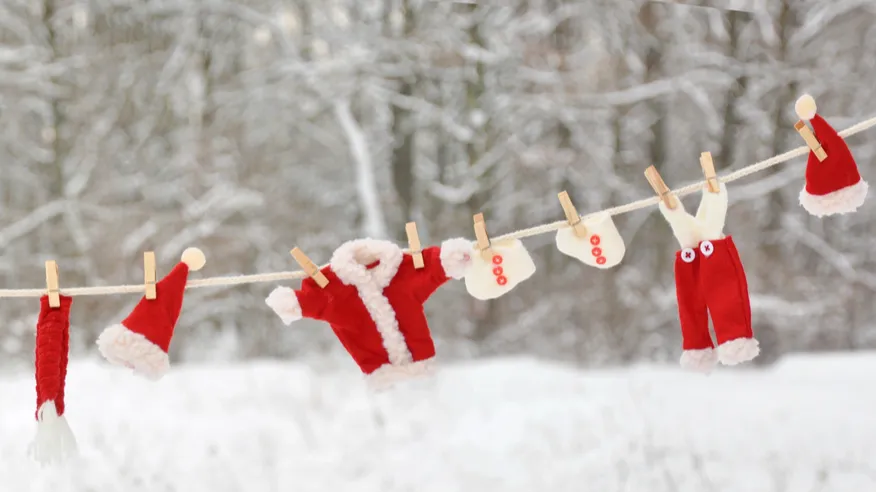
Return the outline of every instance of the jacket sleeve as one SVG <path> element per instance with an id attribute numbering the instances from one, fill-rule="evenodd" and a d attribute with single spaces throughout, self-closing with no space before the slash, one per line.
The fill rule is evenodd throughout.
<path id="1" fill-rule="evenodd" d="M 330 301 L 329 293 L 317 285 L 310 279 L 304 279 L 301 289 L 296 290 L 283 286 L 276 287 L 265 300 L 266 304 L 279 316 L 285 325 L 289 325 L 294 321 L 304 318 L 320 320 Z"/>
<path id="2" fill-rule="evenodd" d="M 417 276 L 415 286 L 415 295 L 419 301 L 424 302 L 442 285 L 451 278 L 460 279 L 464 276 L 467 269 L 471 264 L 472 250 L 472 245 L 470 241 L 460 238 L 444 240 L 440 248 L 435 246 L 429 247 L 423 250 L 424 268 L 417 270 Z"/>

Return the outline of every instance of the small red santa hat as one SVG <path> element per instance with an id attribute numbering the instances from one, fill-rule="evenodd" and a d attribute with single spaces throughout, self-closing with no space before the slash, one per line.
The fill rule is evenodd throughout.
<path id="1" fill-rule="evenodd" d="M 205 265 L 205 257 L 202 251 L 196 248 L 188 248 L 183 253 L 180 261 L 168 275 L 156 284 L 156 298 L 150 301 L 144 296 L 131 313 L 121 324 L 112 325 L 104 330 L 96 340 L 100 352 L 111 363 L 132 368 L 135 372 L 153 380 L 161 378 L 169 369 L 168 351 L 176 323 L 179 317 L 189 272 L 199 270 Z"/>
<path id="2" fill-rule="evenodd" d="M 853 212 L 864 203 L 868 190 L 868 184 L 861 177 L 854 159 L 846 143 L 824 119 L 816 113 L 817 109 L 813 96 L 806 94 L 798 99 L 795 105 L 796 112 L 800 119 L 810 121 L 815 135 L 827 155 L 825 161 L 820 161 L 813 151 L 809 153 L 806 171 L 806 184 L 799 196 L 800 204 L 811 214 L 818 217 Z"/>
<path id="3" fill-rule="evenodd" d="M 76 453 L 77 445 L 72 432 L 65 418 L 64 388 L 67 370 L 69 346 L 69 315 L 72 302 L 72 297 L 60 295 L 60 306 L 54 309 L 50 306 L 48 296 L 41 297 L 41 308 L 37 323 L 35 353 L 35 364 L 37 407 L 36 415 L 37 425 L 36 435 L 29 448 L 30 455 L 43 464 L 57 463 Z"/>

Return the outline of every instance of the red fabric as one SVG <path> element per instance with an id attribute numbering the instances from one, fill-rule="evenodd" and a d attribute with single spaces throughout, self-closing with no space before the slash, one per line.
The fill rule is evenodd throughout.
<path id="1" fill-rule="evenodd" d="M 675 271 L 679 316 L 682 332 L 684 350 L 700 350 L 714 347 L 709 331 L 708 318 L 710 314 L 714 328 L 718 345 L 739 338 L 753 338 L 751 319 L 750 299 L 745 273 L 732 237 L 728 236 L 723 239 L 710 241 L 713 247 L 712 253 L 707 256 L 702 253 L 702 242 L 693 250 L 694 260 L 687 264 L 681 256 L 685 250 L 676 253 Z"/>
<path id="2" fill-rule="evenodd" d="M 700 281 L 708 308 L 711 315 L 719 345 L 738 338 L 753 338 L 751 319 L 750 298 L 745 273 L 732 237 L 728 237 L 720 240 L 713 240 L 714 251 L 712 255 L 700 257 Z"/>
<path id="3" fill-rule="evenodd" d="M 72 302 L 72 297 L 60 295 L 60 308 L 50 308 L 48 296 L 41 297 L 39 314 L 36 329 L 35 364 L 37 404 L 37 411 L 34 416 L 38 418 L 38 409 L 48 400 L 54 401 L 58 415 L 63 415 L 65 407 L 64 398 L 64 391 L 69 349 L 69 315 Z"/>
<path id="4" fill-rule="evenodd" d="M 820 115 L 816 115 L 810 120 L 815 135 L 827 155 L 825 161 L 820 161 L 811 150 L 808 157 L 806 172 L 806 190 L 809 194 L 819 196 L 828 194 L 856 184 L 861 180 L 857 165 L 847 144 L 829 124 Z"/>
<path id="5" fill-rule="evenodd" d="M 295 292 L 304 317 L 328 322 L 341 343 L 364 373 L 369 374 L 390 361 L 380 332 L 362 300 L 356 287 L 342 283 L 329 265 L 321 270 L 330 282 L 325 289 L 321 288 L 310 278 L 303 280 L 301 289 Z M 396 321 L 414 362 L 435 357 L 435 349 L 424 311 L 424 303 L 435 291 L 449 279 L 441 264 L 439 247 L 430 247 L 423 250 L 424 268 L 415 269 L 411 255 L 405 254 L 393 279 L 383 292 L 394 312 Z"/>
<path id="6" fill-rule="evenodd" d="M 156 284 L 156 299 L 150 300 L 142 298 L 131 313 L 121 324 L 133 332 L 141 334 L 151 342 L 167 353 L 173 335 L 174 329 L 180 315 L 189 269 L 185 263 L 179 262 L 168 275 Z"/>
<path id="7" fill-rule="evenodd" d="M 676 252 L 675 275 L 679 317 L 681 327 L 683 350 L 701 350 L 715 347 L 709 332 L 708 314 L 706 303 L 700 288 L 700 262 L 698 250 L 685 250 L 685 252 L 693 256 L 692 262 L 686 262 L 682 259 L 683 251 Z"/>

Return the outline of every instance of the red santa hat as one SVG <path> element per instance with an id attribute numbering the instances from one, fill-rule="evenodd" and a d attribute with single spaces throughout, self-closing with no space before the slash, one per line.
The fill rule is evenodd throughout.
<path id="1" fill-rule="evenodd" d="M 67 457 L 75 454 L 77 448 L 75 439 L 65 417 L 64 389 L 67 370 L 69 343 L 69 316 L 72 298 L 60 294 L 60 306 L 56 308 L 50 307 L 48 296 L 42 297 L 36 332 L 35 363 L 37 406 L 36 416 L 37 424 L 36 435 L 28 450 L 34 458 L 44 464 L 59 462 Z"/>
<path id="2" fill-rule="evenodd" d="M 161 378 L 169 369 L 168 351 L 176 323 L 179 317 L 189 272 L 201 269 L 205 263 L 205 257 L 202 251 L 196 248 L 188 248 L 183 252 L 181 260 L 168 275 L 156 284 L 156 297 L 153 301 L 143 297 L 128 317 L 120 324 L 113 325 L 105 329 L 96 340 L 100 352 L 111 363 L 132 368 L 135 372 L 153 380 Z"/>
<path id="3" fill-rule="evenodd" d="M 809 121 L 816 137 L 827 155 L 825 161 L 820 161 L 812 150 L 809 154 L 806 171 L 806 184 L 799 196 L 800 203 L 809 213 L 817 217 L 854 212 L 865 200 L 868 190 L 868 184 L 861 177 L 854 159 L 846 143 L 824 119 L 816 113 L 817 109 L 814 98 L 807 94 L 800 97 L 795 104 L 795 110 L 800 119 Z"/>

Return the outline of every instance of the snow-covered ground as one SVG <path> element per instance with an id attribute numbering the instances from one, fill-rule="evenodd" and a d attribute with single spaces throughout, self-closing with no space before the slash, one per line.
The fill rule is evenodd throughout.
<path id="1" fill-rule="evenodd" d="M 0 489 L 12 490 L 584 490 L 876 490 L 876 353 L 839 356 L 801 356 L 791 358 L 766 371 L 721 368 L 709 377 L 686 374 L 670 367 L 643 366 L 613 371 L 585 371 L 529 359 L 489 360 L 445 367 L 437 377 L 375 396 L 368 394 L 352 367 L 321 374 L 303 365 L 268 362 L 241 365 L 175 366 L 165 379 L 151 383 L 95 361 L 78 361 L 70 366 L 67 391 L 68 419 L 77 437 L 81 456 L 63 468 L 41 469 L 24 454 L 33 433 L 34 384 L 32 375 L 0 376 Z"/>

